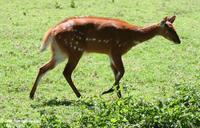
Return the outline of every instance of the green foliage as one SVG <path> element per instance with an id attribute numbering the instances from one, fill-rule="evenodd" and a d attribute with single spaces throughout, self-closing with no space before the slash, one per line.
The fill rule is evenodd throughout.
<path id="1" fill-rule="evenodd" d="M 40 127 L 43 128 L 70 128 L 69 124 L 65 123 L 61 121 L 60 121 L 56 115 L 42 115 L 41 119 L 41 123 Z"/>
<path id="2" fill-rule="evenodd" d="M 0 128 L 7 128 L 8 127 L 6 122 L 2 122 L 4 123 L 0 123 Z"/>
<path id="3" fill-rule="evenodd" d="M 79 125 L 85 127 L 168 127 L 172 128 L 179 127 L 200 127 L 200 93 L 195 90 L 196 89 L 189 86 L 185 87 L 178 87 L 175 95 L 163 101 L 150 102 L 142 100 L 134 99 L 132 96 L 117 100 L 108 102 L 101 99 L 92 99 L 86 102 L 93 102 L 93 107 L 86 108 L 82 110 L 83 112 L 81 116 L 78 121 Z"/>

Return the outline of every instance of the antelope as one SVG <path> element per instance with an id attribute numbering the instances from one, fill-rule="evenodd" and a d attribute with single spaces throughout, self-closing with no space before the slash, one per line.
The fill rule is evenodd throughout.
<path id="1" fill-rule="evenodd" d="M 64 69 L 63 74 L 66 80 L 78 98 L 81 95 L 75 86 L 71 78 L 72 74 L 84 52 L 95 53 L 100 53 L 108 55 L 110 59 L 110 66 L 114 74 L 115 81 L 112 87 L 101 94 L 105 94 L 110 93 L 116 90 L 118 98 L 122 97 L 121 96 L 120 85 L 120 81 L 124 74 L 125 70 L 123 65 L 122 56 L 130 50 L 134 46 L 150 39 L 158 35 L 163 37 L 176 44 L 180 44 L 181 42 L 174 28 L 173 23 L 177 16 L 166 17 L 159 22 L 149 25 L 142 27 L 130 24 L 126 22 L 117 19 L 97 17 L 88 16 L 86 17 L 75 17 L 67 18 L 48 30 L 44 36 L 41 44 L 40 51 L 43 51 L 50 45 L 52 56 L 48 63 L 45 64 L 40 68 L 29 97 L 34 100 L 34 95 L 39 82 L 46 72 L 56 67 L 56 65 L 68 58 L 68 61 Z"/>

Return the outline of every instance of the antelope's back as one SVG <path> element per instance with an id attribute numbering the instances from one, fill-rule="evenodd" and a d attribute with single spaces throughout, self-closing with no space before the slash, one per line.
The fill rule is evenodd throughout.
<path id="1" fill-rule="evenodd" d="M 59 23 L 52 29 L 53 35 L 55 35 L 57 41 L 63 43 L 59 43 L 68 50 L 72 49 L 75 50 L 91 52 L 106 53 L 108 53 L 112 47 L 119 46 L 120 42 L 125 42 L 130 36 L 131 32 L 130 31 L 137 27 L 131 25 L 126 22 L 116 19 L 105 18 L 91 17 L 80 17 L 76 18 L 69 18 L 64 20 Z"/>

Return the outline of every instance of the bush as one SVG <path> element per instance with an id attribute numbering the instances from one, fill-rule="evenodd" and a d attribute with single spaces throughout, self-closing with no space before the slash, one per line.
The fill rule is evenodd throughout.
<path id="1" fill-rule="evenodd" d="M 41 119 L 41 123 L 40 127 L 43 128 L 70 128 L 69 124 L 65 122 L 64 122 L 59 119 L 58 118 L 56 115 L 42 115 Z"/>
<path id="2" fill-rule="evenodd" d="M 185 87 L 176 87 L 176 94 L 165 101 L 158 101 L 153 103 L 149 102 L 146 102 L 142 100 L 137 100 L 132 97 L 123 98 L 116 101 L 106 102 L 101 99 L 95 98 L 96 99 L 91 99 L 87 102 L 92 102 L 94 106 L 86 107 L 82 110 L 82 114 L 78 120 L 76 125 L 83 127 L 174 127 L 200 127 L 200 95 L 198 91 L 193 87 L 187 86 Z"/>

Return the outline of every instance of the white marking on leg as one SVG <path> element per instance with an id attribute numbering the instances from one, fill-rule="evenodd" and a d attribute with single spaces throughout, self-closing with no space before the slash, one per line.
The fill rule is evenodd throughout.
<path id="1" fill-rule="evenodd" d="M 38 85 L 41 79 L 47 72 L 46 72 L 42 74 L 38 77 L 38 78 L 36 82 L 36 85 Z"/>
<path id="2" fill-rule="evenodd" d="M 109 56 L 111 63 L 114 64 L 113 58 L 110 56 Z"/>

